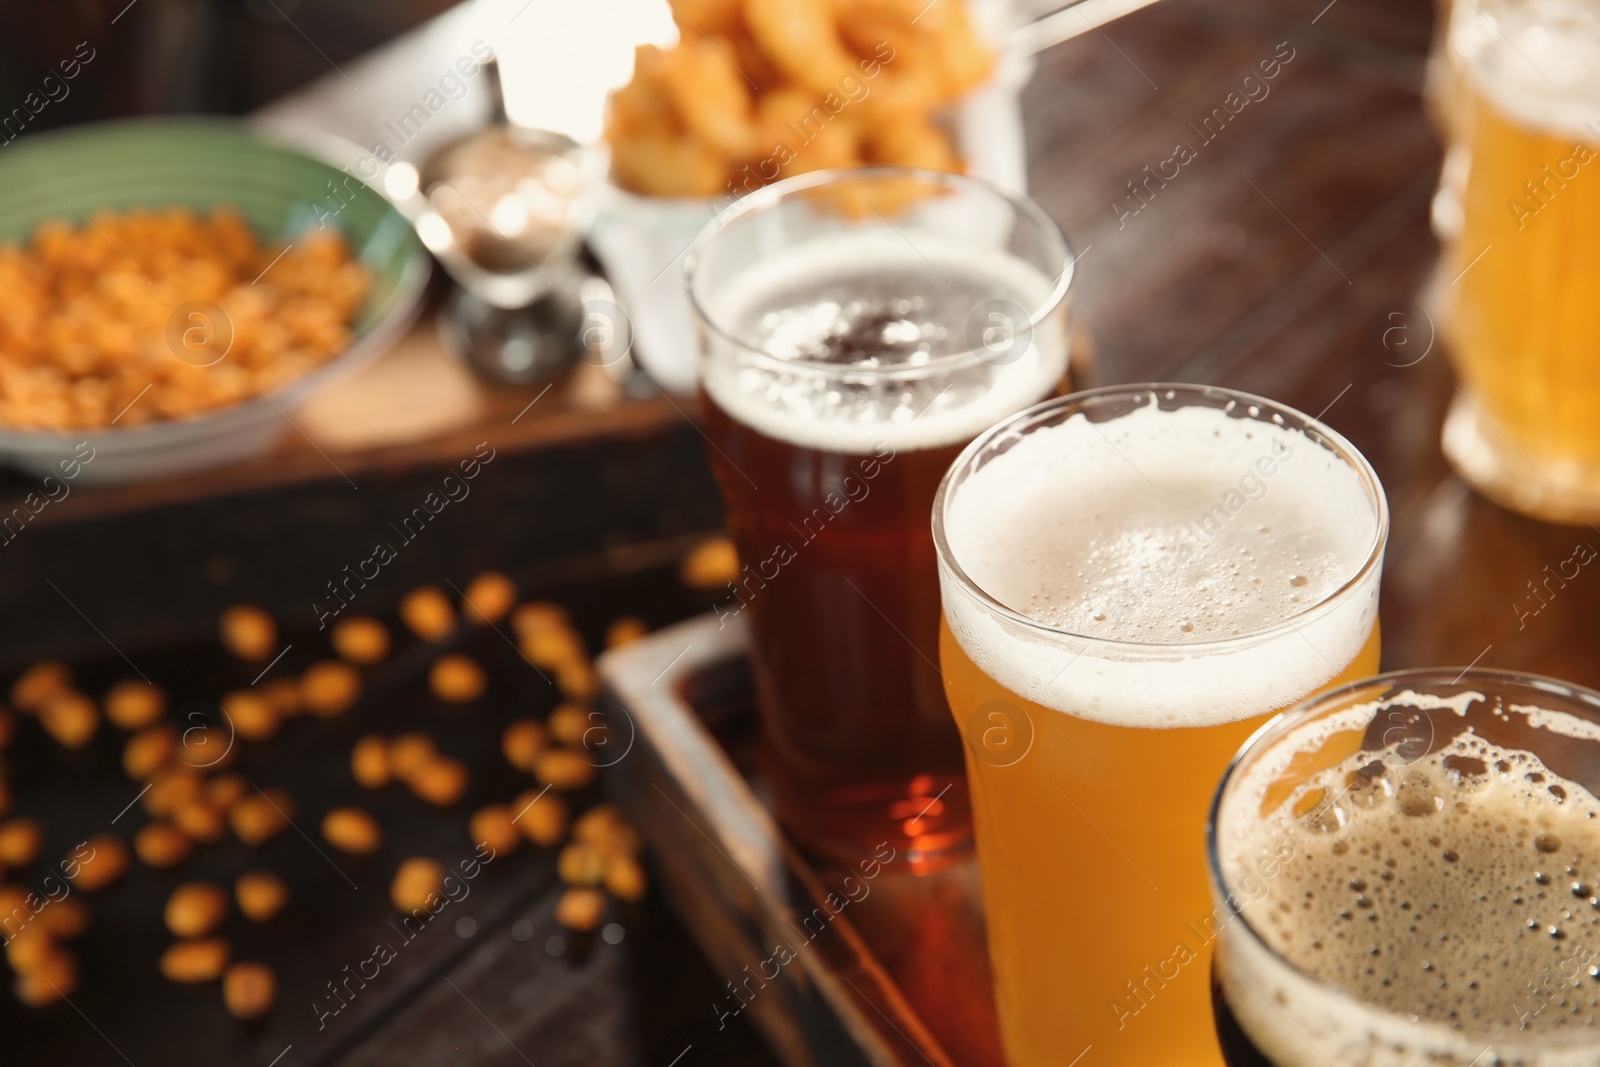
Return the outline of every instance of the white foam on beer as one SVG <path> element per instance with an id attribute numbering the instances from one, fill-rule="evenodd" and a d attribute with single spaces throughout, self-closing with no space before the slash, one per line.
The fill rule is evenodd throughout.
<path id="1" fill-rule="evenodd" d="M 1376 581 L 1330 604 L 1325 602 L 1360 571 L 1377 539 L 1377 513 L 1357 469 L 1300 431 L 1199 406 L 1162 411 L 1151 403 L 1113 421 L 1091 422 L 1081 415 L 1024 436 L 957 486 L 946 506 L 945 531 L 954 558 L 978 587 L 1009 608 L 1059 632 L 1097 640 L 1074 640 L 997 619 L 946 579 L 944 602 L 953 633 L 978 666 L 1017 694 L 1074 716 L 1145 727 L 1199 726 L 1254 716 L 1295 702 L 1339 673 L 1361 650 L 1376 618 Z M 1182 645 L 1233 639 L 1228 649 L 1185 650 Z M 1296 629 L 1253 638 L 1292 618 Z"/>
<path id="2" fill-rule="evenodd" d="M 1433 735 L 1403 740 L 1383 753 L 1361 752 L 1335 763 L 1284 794 L 1291 760 L 1365 726 L 1387 710 L 1428 704 L 1408 692 L 1383 703 L 1358 706 L 1289 739 L 1239 781 L 1218 822 L 1218 853 L 1235 902 L 1259 939 L 1222 913 L 1217 972 L 1237 1019 L 1268 1058 L 1284 1067 L 1325 1062 L 1387 1066 L 1474 1064 L 1491 1041 L 1502 1055 L 1543 1044 L 1540 1054 L 1512 1060 L 1528 1064 L 1600 1063 L 1600 802 L 1580 784 L 1561 778 L 1530 752 L 1501 748 L 1468 730 L 1425 756 Z M 1545 728 L 1558 716 L 1515 706 L 1532 730 Z"/>
<path id="3" fill-rule="evenodd" d="M 825 289 L 841 277 L 898 276 L 917 279 L 905 297 L 935 300 L 955 286 L 957 296 L 1005 300 L 1030 314 L 1049 305 L 1055 280 L 1003 249 L 958 241 L 927 231 L 904 227 L 817 238 L 762 259 L 710 296 L 708 312 L 715 322 L 752 324 L 739 332 L 779 361 L 743 359 L 738 347 L 712 331 L 701 377 L 707 393 L 729 416 L 773 438 L 812 449 L 861 454 L 873 452 L 883 443 L 897 450 L 929 449 L 966 442 L 1001 419 L 1049 395 L 1065 373 L 1068 355 L 1064 312 L 1056 312 L 1031 329 L 1019 323 L 1030 342 L 998 361 L 975 360 L 958 373 L 932 372 L 921 382 L 896 382 L 872 371 L 849 372 L 848 363 L 838 368 L 848 379 L 783 369 L 781 359 L 805 358 L 805 342 L 823 333 L 835 322 L 839 308 L 826 300 L 773 310 L 774 301 L 803 294 L 807 288 Z M 946 350 L 964 349 L 969 324 L 963 314 L 958 321 L 941 323 Z M 896 369 L 915 370 L 917 362 L 906 362 Z"/>
<path id="4" fill-rule="evenodd" d="M 1454 62 L 1467 72 L 1474 87 L 1502 113 L 1529 127 L 1592 144 L 1600 143 L 1600 15 L 1590 0 L 1516 0 L 1518 1 L 1454 4 L 1449 39 Z M 1541 175 L 1530 173 L 1529 178 L 1537 181 Z"/>

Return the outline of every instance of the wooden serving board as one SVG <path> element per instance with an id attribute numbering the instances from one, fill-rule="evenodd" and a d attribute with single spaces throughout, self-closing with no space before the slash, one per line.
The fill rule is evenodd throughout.
<path id="1" fill-rule="evenodd" d="M 818 865 L 795 849 L 779 831 L 764 796 L 761 768 L 767 757 L 755 713 L 744 626 L 709 615 L 679 624 L 600 658 L 599 668 L 614 729 L 632 737 L 634 748 L 610 780 L 622 805 L 658 856 L 662 887 L 726 984 L 725 993 L 706 1005 L 708 1019 L 752 1017 L 790 1067 L 1002 1065 L 973 856 L 922 877 L 889 869 L 871 854 L 850 868 Z"/>

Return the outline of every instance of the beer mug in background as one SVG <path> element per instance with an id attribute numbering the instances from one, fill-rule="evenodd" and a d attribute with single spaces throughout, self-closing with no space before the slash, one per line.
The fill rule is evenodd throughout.
<path id="1" fill-rule="evenodd" d="M 1441 247 L 1439 270 L 1451 260 L 1451 245 L 1461 228 L 1461 190 L 1464 183 L 1469 160 L 1463 139 L 1455 135 L 1454 117 L 1464 109 L 1461 81 L 1452 65 L 1448 45 L 1448 33 L 1454 0 L 1434 0 L 1434 26 L 1426 65 L 1423 92 L 1424 108 L 1444 147 L 1439 184 L 1431 203 L 1430 218 L 1433 231 Z"/>
<path id="2" fill-rule="evenodd" d="M 753 193 L 708 227 L 689 254 L 689 290 L 701 333 L 703 428 L 743 569 L 719 614 L 745 616 L 752 627 L 756 694 L 774 760 L 768 771 L 779 818 L 800 843 L 849 865 L 889 844 L 901 860 L 930 865 L 970 842 L 970 821 L 958 736 L 950 722 L 937 669 L 939 598 L 929 513 L 937 485 L 957 452 L 987 426 L 1055 392 L 1068 367 L 1064 297 L 1073 267 L 1060 229 L 1035 205 L 961 176 L 891 169 L 805 174 Z"/>
<path id="3" fill-rule="evenodd" d="M 1058 1067 L 1075 1061 L 1160 1067 L 1220 1062 L 1210 1015 L 1204 816 L 1217 779 L 1238 747 L 1271 714 L 1326 686 L 1371 673 L 1378 661 L 1377 592 L 1388 521 L 1383 491 L 1368 463 L 1341 436 L 1304 414 L 1246 394 L 1202 386 L 1146 385 L 1095 390 L 1045 402 L 991 429 L 964 451 L 943 482 L 933 511 L 944 607 L 941 657 L 951 709 L 964 733 L 996 995 L 1008 1062 L 1014 1067 Z"/>
<path id="4" fill-rule="evenodd" d="M 1479 0 L 1453 6 L 1448 38 L 1451 97 L 1447 129 L 1454 142 L 1446 157 L 1461 163 L 1445 180 L 1458 186 L 1459 230 L 1444 237 L 1443 322 L 1459 384 L 1444 428 L 1443 450 L 1463 477 L 1496 502 L 1536 517 L 1565 523 L 1600 520 L 1600 183 L 1600 4 L 1592 0 Z"/>
<path id="5" fill-rule="evenodd" d="M 1215 906 L 1201 924 L 1215 940 L 1215 1022 L 1228 1065 L 1289 1067 L 1471 1067 L 1492 1064 L 1600 1065 L 1600 736 L 1600 694 L 1552 680 L 1494 670 L 1401 671 L 1354 683 L 1308 701 L 1253 738 L 1222 779 L 1208 833 Z"/>

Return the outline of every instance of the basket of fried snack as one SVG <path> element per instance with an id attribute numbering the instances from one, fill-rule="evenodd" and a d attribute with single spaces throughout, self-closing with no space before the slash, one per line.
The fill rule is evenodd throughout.
<path id="1" fill-rule="evenodd" d="M 699 230 L 729 203 L 772 182 L 815 170 L 889 165 L 974 174 L 1020 193 L 1023 167 L 1015 65 L 990 44 L 1005 20 L 1003 3 L 930 0 L 673 0 L 680 40 L 670 47 L 640 46 L 632 78 L 611 96 L 606 120 L 611 182 L 601 204 L 592 240 L 633 322 L 636 356 L 658 383 L 670 391 L 692 391 L 695 382 L 693 324 L 682 290 L 681 257 Z M 837 206 L 853 214 L 892 213 L 918 190 L 879 180 L 864 187 L 858 201 Z"/>
<path id="2" fill-rule="evenodd" d="M 606 128 L 614 182 L 642 195 L 704 198 L 741 195 L 781 178 L 816 170 L 876 164 L 958 171 L 965 167 L 943 124 L 941 112 L 985 80 L 994 68 L 995 55 L 978 35 L 964 5 L 953 0 L 678 0 L 673 9 L 682 37 L 672 48 L 639 47 L 632 80 L 612 96 Z"/>

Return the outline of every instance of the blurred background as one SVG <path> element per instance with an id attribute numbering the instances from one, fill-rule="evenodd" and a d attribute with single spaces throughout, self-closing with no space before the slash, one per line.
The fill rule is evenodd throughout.
<path id="1" fill-rule="evenodd" d="M 395 843 L 356 873 L 357 897 L 292 833 L 271 845 L 320 919 L 240 943 L 283 958 L 279 1015 L 245 1028 L 222 1016 L 213 993 L 154 984 L 150 962 L 167 940 L 156 921 L 168 876 L 135 870 L 126 905 L 108 905 L 102 928 L 134 931 L 85 948 L 85 975 L 112 973 L 84 1007 L 137 1063 L 552 1064 L 995 1063 L 997 1051 L 981 950 L 963 967 L 920 964 L 916 943 L 982 944 L 977 919 L 912 929 L 880 916 L 896 978 L 926 1006 L 939 1040 L 896 1038 L 894 996 L 860 996 L 855 1008 L 897 1060 L 784 1042 L 817 1020 L 779 1012 L 761 1034 L 748 1012 L 722 1019 L 747 941 L 764 934 L 746 913 L 745 885 L 681 811 L 666 855 L 716 888 L 699 912 L 656 891 L 606 912 L 623 936 L 580 944 L 553 916 L 564 891 L 553 852 L 526 849 L 473 913 L 335 1034 L 324 1033 L 305 1006 L 381 926 L 402 826 L 417 826 L 416 848 L 451 855 L 472 806 L 507 802 L 535 782 L 500 765 L 499 730 L 521 715 L 545 719 L 565 696 L 532 687 L 515 643 L 467 625 L 451 640 L 489 666 L 492 717 L 439 707 L 426 688 L 432 652 L 410 638 L 399 605 L 418 586 L 438 586 L 452 603 L 484 571 L 509 575 L 520 599 L 560 603 L 588 653 L 599 653 L 618 618 L 656 630 L 710 611 L 736 576 L 693 394 L 618 358 L 575 358 L 548 376 L 508 382 L 456 356 L 441 330 L 460 288 L 436 262 L 415 318 L 364 368 L 286 413 L 271 449 L 203 469 L 74 488 L 0 543 L 0 673 L 9 681 L 43 658 L 65 661 L 94 693 L 137 671 L 172 689 L 174 707 L 252 684 L 261 665 L 228 660 L 217 643 L 218 615 L 231 604 L 254 603 L 276 619 L 288 677 L 331 655 L 317 616 L 337 584 L 468 457 L 490 454 L 465 501 L 445 507 L 359 595 L 360 610 L 384 620 L 402 653 L 368 678 L 369 694 L 349 719 L 295 721 L 244 763 L 294 790 L 308 816 L 352 800 L 347 753 L 363 731 L 431 730 L 453 757 L 486 771 L 461 810 L 425 813 L 404 794 L 376 805 Z M 1428 80 L 1436 7 L 1427 0 L 1164 0 L 1103 24 L 1056 22 L 1019 50 L 1001 106 L 972 122 L 1002 135 L 965 161 L 1023 186 L 1064 230 L 1081 258 L 1071 294 L 1074 385 L 1168 380 L 1212 383 L 1258 393 L 1321 416 L 1353 442 L 1381 474 L 1394 516 L 1383 586 L 1384 667 L 1479 662 L 1600 683 L 1592 648 L 1600 584 L 1586 574 L 1538 600 L 1534 584 L 1593 530 L 1540 523 L 1477 497 L 1447 464 L 1437 442 L 1455 388 L 1431 312 L 1440 246 L 1429 223 L 1443 161 Z M 0 107 L 25 98 L 83 42 L 96 58 L 0 152 L 0 167 L 45 132 L 103 120 L 165 114 L 254 115 L 331 131 L 364 147 L 463 54 L 474 37 L 447 0 L 0 0 Z M 83 751 L 64 751 L 31 726 L 9 761 L 20 814 L 61 813 L 48 848 L 101 829 L 135 793 L 106 734 Z M 0 995 L 0 1063 L 122 1063 L 93 1028 L 59 1004 L 37 1014 Z M 747 677 L 701 693 L 731 752 L 751 741 Z M 1212 139 L 1197 131 L 1274 54 L 1282 71 Z M 0 473 L 0 521 L 20 507 L 39 479 L 13 466 Z M 470 128 L 491 114 L 479 81 L 448 119 Z M 1165 183 L 1149 177 L 1184 140 L 1201 152 Z M 219 879 L 244 860 L 229 840 L 208 860 Z M 722 690 L 742 692 L 742 717 L 715 720 Z M 0 184 L 0 201 L 38 194 L 37 177 Z M 574 794 L 573 814 L 610 796 L 598 780 Z M 711 210 L 676 218 L 679 252 Z M 150 984 L 149 1001 L 118 999 L 118 982 Z M 1016 4 L 1021 23 L 1058 5 Z M 110 186 L 121 176 L 115 158 L 96 163 Z M 882 975 L 875 956 L 842 973 Z M 603 275 L 594 241 L 578 262 Z M 528 20 L 558 10 L 535 0 Z"/>
<path id="2" fill-rule="evenodd" d="M 0 9 L 7 33 L 0 45 L 0 93 L 19 100 L 55 62 L 47 57 L 69 54 L 83 40 L 102 53 L 73 85 L 71 96 L 40 117 L 38 128 L 47 129 L 89 120 L 168 112 L 241 114 L 256 109 L 328 72 L 328 60 L 341 63 L 361 54 L 453 6 L 445 0 L 405 0 L 368 4 L 330 0 L 139 0 L 135 3 L 68 0 L 58 4 L 40 5 L 8 0 Z M 308 36 L 328 58 L 307 45 Z"/>

